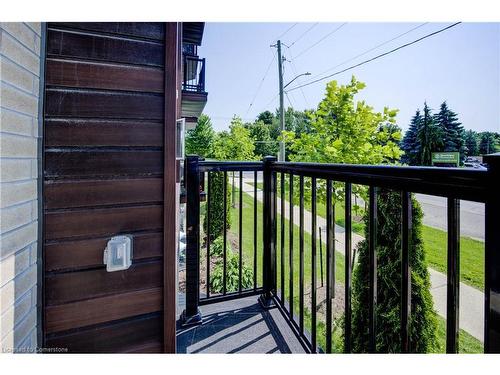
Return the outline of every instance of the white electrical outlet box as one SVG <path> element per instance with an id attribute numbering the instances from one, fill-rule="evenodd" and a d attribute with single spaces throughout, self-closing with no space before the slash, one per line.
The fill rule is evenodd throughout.
<path id="1" fill-rule="evenodd" d="M 104 264 L 106 264 L 106 271 L 111 272 L 125 270 L 129 268 L 132 262 L 132 258 L 133 242 L 132 236 L 126 235 L 119 235 L 111 238 L 108 242 L 106 247 L 104 251 Z"/>

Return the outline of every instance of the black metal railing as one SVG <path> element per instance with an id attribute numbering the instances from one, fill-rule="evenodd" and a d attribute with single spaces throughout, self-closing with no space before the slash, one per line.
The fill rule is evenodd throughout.
<path id="1" fill-rule="evenodd" d="M 258 257 L 259 243 L 257 235 L 263 229 L 258 226 L 263 222 L 257 217 L 258 207 L 257 190 L 258 174 L 262 172 L 263 166 L 261 162 L 218 162 L 202 161 L 196 156 L 188 156 L 186 160 L 185 179 L 187 202 L 186 219 L 186 310 L 182 320 L 186 325 L 198 323 L 199 305 L 237 298 L 242 296 L 257 295 L 262 292 L 262 287 L 259 283 L 258 272 L 260 261 Z M 243 183 L 244 175 L 250 175 L 254 189 L 252 202 L 253 224 L 252 235 L 251 264 L 250 268 L 253 274 L 251 287 L 242 285 L 243 275 L 243 192 Z M 212 255 L 212 248 L 215 240 L 213 223 L 210 219 L 214 210 L 213 205 L 218 205 L 219 221 L 223 223 L 222 235 L 222 253 L 219 260 L 222 266 L 222 281 L 219 289 L 215 292 L 211 286 L 211 272 L 216 256 Z M 233 202 L 238 215 L 237 236 L 237 255 L 230 253 L 228 236 L 227 215 L 230 208 L 232 195 L 228 195 L 228 188 L 239 189 L 238 195 L 234 194 L 235 199 L 239 202 Z M 228 286 L 228 269 L 232 256 L 238 256 L 237 271 L 238 276 L 236 290 L 231 290 Z M 201 209 L 200 194 L 203 179 L 206 196 L 203 213 Z M 217 196 L 222 202 L 214 201 L 216 188 L 222 189 L 222 193 Z M 239 184 L 229 185 L 229 178 L 237 179 Z M 200 263 L 204 264 L 205 272 L 200 275 Z M 200 289 L 200 281 L 203 281 L 204 287 Z M 206 225 L 201 225 L 202 217 Z"/>
<path id="2" fill-rule="evenodd" d="M 200 58 L 196 56 L 184 55 L 184 71 L 182 87 L 184 91 L 200 93 L 205 93 L 205 58 Z"/>
<path id="3" fill-rule="evenodd" d="M 197 56 L 197 45 L 190 43 L 183 43 L 182 50 L 183 54 L 188 55 Z"/>
<path id="4" fill-rule="evenodd" d="M 345 215 L 345 277 L 343 350 L 348 354 L 352 350 L 351 302 L 352 240 L 352 197 L 353 185 L 368 185 L 368 228 L 369 284 L 368 329 L 370 340 L 369 352 L 376 352 L 375 338 L 377 334 L 376 312 L 377 308 L 377 190 L 384 189 L 401 192 L 401 289 L 400 336 L 402 352 L 410 352 L 409 320 L 411 315 L 410 282 L 410 256 L 412 225 L 412 206 L 410 193 L 420 193 L 446 197 L 448 201 L 448 245 L 446 336 L 446 353 L 457 353 L 459 328 L 459 290 L 460 280 L 459 257 L 460 235 L 459 215 L 460 199 L 485 203 L 485 281 L 484 352 L 489 353 L 500 353 L 500 233 L 499 222 L 500 202 L 498 184 L 500 180 L 500 154 L 483 157 L 489 168 L 485 171 L 455 168 L 379 166 L 277 162 L 275 158 L 266 158 L 261 162 L 199 162 L 197 157 L 187 157 L 187 253 L 187 282 L 187 297 L 186 316 L 198 314 L 198 305 L 258 293 L 260 302 L 267 308 L 278 306 L 307 351 L 332 353 L 332 302 L 335 292 L 335 234 L 334 185 L 342 184 Z M 208 195 L 206 211 L 210 211 L 210 173 L 221 172 L 225 175 L 234 171 L 239 173 L 239 273 L 241 281 L 242 237 L 241 218 L 243 173 L 253 172 L 254 228 L 253 237 L 255 265 L 257 261 L 257 246 L 262 246 L 262 286 L 257 285 L 258 269 L 254 264 L 254 287 L 248 291 L 239 288 L 236 292 L 211 295 L 208 286 L 204 297 L 199 297 L 200 229 L 199 174 L 208 173 Z M 316 306 L 317 258 L 317 195 L 320 184 L 324 190 L 326 206 L 326 298 L 325 345 L 318 347 Z M 307 223 L 304 217 L 305 178 L 310 189 L 310 224 L 311 248 L 306 250 L 304 231 Z M 306 283 L 310 283 L 310 331 L 306 330 L 304 292 Z M 257 243 L 257 201 L 262 200 L 262 240 Z M 298 247 L 294 239 L 295 219 L 294 206 L 298 201 Z M 262 170 L 263 176 L 262 196 L 258 200 L 257 176 Z M 294 282 L 296 270 L 293 261 L 297 250 L 299 260 L 298 285 Z M 305 281 L 306 252 L 310 261 L 311 279 Z M 285 230 L 285 202 L 288 198 L 288 236 Z M 278 217 L 278 184 L 281 213 Z M 224 214 L 227 206 L 226 194 L 224 194 Z M 298 288 L 298 302 L 293 298 Z M 207 260 L 207 273 L 211 267 Z M 207 259 L 211 255 L 208 248 Z M 289 282 L 285 283 L 285 274 Z"/>

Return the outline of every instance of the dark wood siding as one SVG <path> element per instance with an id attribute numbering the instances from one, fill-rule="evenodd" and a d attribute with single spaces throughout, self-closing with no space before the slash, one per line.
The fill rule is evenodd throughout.
<path id="1" fill-rule="evenodd" d="M 68 348 L 70 352 L 158 352 L 168 347 L 163 341 L 165 296 L 176 291 L 165 292 L 165 251 L 176 253 L 164 246 L 165 208 L 165 163 L 175 155 L 164 147 L 166 120 L 166 95 L 175 95 L 177 87 L 165 83 L 165 53 L 179 53 L 177 48 L 166 48 L 165 23 L 49 23 L 47 33 L 44 118 L 44 177 L 43 200 L 44 215 L 43 280 L 43 346 Z M 112 236 L 125 233 L 133 236 L 133 264 L 125 271 L 107 272 L 103 263 L 103 252 L 107 242 Z M 169 117 L 175 119 L 178 114 L 174 113 Z"/>

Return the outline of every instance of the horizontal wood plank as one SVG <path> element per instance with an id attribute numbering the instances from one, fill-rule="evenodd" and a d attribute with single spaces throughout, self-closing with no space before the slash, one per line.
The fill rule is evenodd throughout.
<path id="1" fill-rule="evenodd" d="M 164 125 L 160 122 L 132 120 L 111 120 L 89 119 L 56 119 L 52 118 L 45 121 L 45 133 L 44 135 L 46 147 L 72 147 L 76 146 L 81 147 L 123 146 L 162 147 L 163 141 Z"/>
<path id="2" fill-rule="evenodd" d="M 85 207 L 107 205 L 113 205 L 143 203 L 154 203 L 163 201 L 163 178 L 139 178 L 137 179 L 64 180 L 50 181 L 46 181 L 44 187 L 44 192 L 45 196 L 44 205 L 45 209 L 55 209 Z"/>
<path id="3" fill-rule="evenodd" d="M 124 353 L 137 354 L 146 354 L 159 353 L 163 353 L 163 345 L 161 341 L 157 340 L 149 342 L 142 344 L 140 344 L 136 346 L 132 346 Z"/>
<path id="4" fill-rule="evenodd" d="M 125 36 L 129 36 L 159 40 L 164 40 L 165 28 L 163 23 L 143 22 L 52 22 L 47 24 L 49 28 L 66 28 L 85 31 L 100 32 Z"/>
<path id="5" fill-rule="evenodd" d="M 48 29 L 47 42 L 47 57 L 54 57 L 73 58 L 112 62 L 127 63 L 141 65 L 157 66 L 162 67 L 164 64 L 164 47 L 161 43 L 137 40 L 126 39 L 109 36 L 94 35 L 77 32 L 72 32 Z"/>
<path id="6" fill-rule="evenodd" d="M 45 178 L 69 177 L 74 178 L 78 177 L 99 176 L 140 176 L 161 175 L 163 172 L 163 151 L 123 150 L 119 151 L 77 150 L 46 150 L 45 157 Z"/>
<path id="7" fill-rule="evenodd" d="M 149 346 L 151 342 L 161 342 L 162 338 L 162 329 L 163 323 L 161 314 L 155 314 L 153 315 L 100 326 L 67 334 L 52 335 L 46 339 L 45 346 L 51 348 L 67 348 L 70 353 L 114 353 L 134 351 L 138 348 L 144 348 Z"/>
<path id="8" fill-rule="evenodd" d="M 162 260 L 152 262 L 132 264 L 130 268 L 122 271 L 108 272 L 104 269 L 93 270 L 55 274 L 50 274 L 45 277 L 46 289 L 46 306 L 57 305 L 105 296 L 114 294 L 158 287 L 162 287 Z"/>
<path id="9" fill-rule="evenodd" d="M 164 74 L 163 69 L 159 68 L 144 67 L 128 65 L 106 64 L 94 62 L 77 61 L 73 61 L 53 59 L 47 59 L 46 68 L 46 84 L 65 87 L 87 88 L 132 91 L 137 91 L 157 93 L 163 93 L 163 78 Z"/>
<path id="10" fill-rule="evenodd" d="M 128 119 L 163 120 L 163 103 L 164 99 L 162 95 L 124 92 L 117 92 L 86 90 L 65 89 L 46 89 L 45 115 L 51 117 L 103 118 Z"/>
<path id="11" fill-rule="evenodd" d="M 107 244 L 109 237 L 104 238 L 80 240 L 72 241 L 66 241 L 50 243 L 46 244 L 44 249 L 45 263 L 45 271 L 49 272 L 53 271 L 83 269 L 88 268 L 103 267 L 103 252 Z M 133 262 L 150 258 L 163 257 L 163 235 L 161 231 L 157 233 L 143 233 L 133 235 L 133 252 L 132 256 Z"/>
<path id="12" fill-rule="evenodd" d="M 56 212 L 47 212 L 45 215 L 45 224 L 46 240 L 54 240 L 79 237 L 98 237 L 111 236 L 139 231 L 149 231 L 162 229 L 163 223 L 163 205 L 149 205 L 147 206 L 138 206 L 96 209 L 86 209 Z"/>
<path id="13" fill-rule="evenodd" d="M 124 293 L 81 301 L 55 306 L 51 306 L 47 307 L 45 317 L 45 324 L 46 332 L 50 333 L 102 323 L 107 321 L 111 321 L 159 311 L 162 311 L 163 292 L 163 288 L 154 288 L 150 289 Z"/>

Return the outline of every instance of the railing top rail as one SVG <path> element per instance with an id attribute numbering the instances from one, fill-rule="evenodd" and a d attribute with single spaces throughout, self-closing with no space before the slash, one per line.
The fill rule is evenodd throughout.
<path id="1" fill-rule="evenodd" d="M 219 171 L 259 171 L 263 170 L 263 163 L 260 161 L 199 161 L 199 168 L 200 172 Z"/>
<path id="2" fill-rule="evenodd" d="M 370 185 L 397 190 L 404 190 L 412 192 L 484 202 L 486 199 L 491 176 L 487 170 L 477 170 L 458 168 L 430 167 L 418 167 L 383 165 L 322 164 L 317 163 L 274 162 L 270 165 L 274 171 L 319 178 L 325 178 L 343 182 Z"/>

